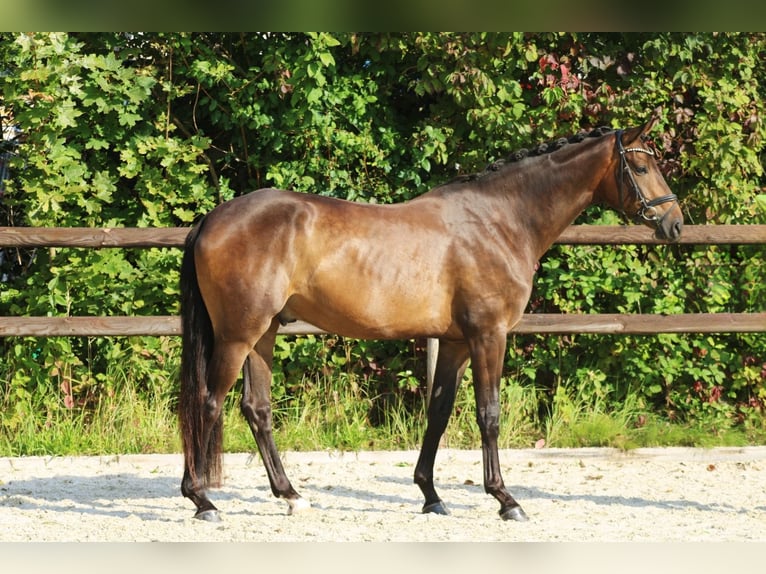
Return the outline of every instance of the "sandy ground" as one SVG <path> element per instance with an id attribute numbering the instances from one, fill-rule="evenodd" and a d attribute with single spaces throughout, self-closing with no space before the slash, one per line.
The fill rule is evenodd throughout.
<path id="1" fill-rule="evenodd" d="M 411 482 L 417 452 L 304 453 L 288 452 L 282 458 L 295 488 L 313 504 L 311 510 L 288 517 L 286 504 L 272 496 L 259 456 L 233 454 L 225 456 L 225 486 L 210 493 L 224 519 L 216 525 L 193 519 L 193 505 L 180 495 L 181 455 L 136 455 L 93 457 L 42 457 L 0 458 L 0 541 L 164 541 L 312 542 L 319 541 L 498 541 L 509 542 L 568 541 L 573 542 L 766 541 L 766 447 L 710 449 L 640 449 L 627 453 L 606 449 L 501 450 L 500 458 L 506 484 L 531 518 L 527 523 L 504 522 L 497 516 L 498 503 L 483 492 L 480 451 L 440 450 L 435 469 L 436 488 L 451 511 L 451 516 L 422 515 L 420 490 Z"/>

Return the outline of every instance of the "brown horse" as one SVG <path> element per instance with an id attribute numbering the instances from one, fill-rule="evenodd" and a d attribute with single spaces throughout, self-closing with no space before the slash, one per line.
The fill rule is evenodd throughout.
<path id="1" fill-rule="evenodd" d="M 480 174 L 458 178 L 410 201 L 393 205 L 360 204 L 314 195 L 266 189 L 235 198 L 214 209 L 188 234 L 181 273 L 183 332 L 180 411 L 185 467 L 181 490 L 197 507 L 196 518 L 219 521 L 218 511 L 207 496 L 205 488 L 219 484 L 221 467 L 222 405 L 240 372 L 244 370 L 244 390 L 241 406 L 265 464 L 273 494 L 289 502 L 289 513 L 309 505 L 293 488 L 284 471 L 272 435 L 270 396 L 272 352 L 279 325 L 300 319 L 330 332 L 359 339 L 437 337 L 440 343 L 427 426 L 413 478 L 425 497 L 423 512 L 448 513 L 434 487 L 433 468 L 438 445 L 453 408 L 455 393 L 470 359 L 472 366 L 478 425 L 481 433 L 485 491 L 499 500 L 502 519 L 527 520 L 524 511 L 504 486 L 498 456 L 499 386 L 509 332 L 521 318 L 530 295 L 536 262 L 569 224 L 589 205 L 598 201 L 656 229 L 658 238 L 675 242 L 683 226 L 682 213 L 657 166 L 652 149 L 643 142 L 653 123 L 624 131 L 598 130 L 493 164 Z"/>

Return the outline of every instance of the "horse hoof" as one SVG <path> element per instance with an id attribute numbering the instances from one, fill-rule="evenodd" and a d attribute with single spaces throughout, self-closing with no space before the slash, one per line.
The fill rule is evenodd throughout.
<path id="1" fill-rule="evenodd" d="M 503 520 L 512 520 L 520 522 L 525 522 L 529 520 L 528 516 L 526 514 L 520 506 L 514 506 L 500 511 L 500 515 Z"/>
<path id="2" fill-rule="evenodd" d="M 222 520 L 218 511 L 214 509 L 210 509 L 201 511 L 195 514 L 195 518 L 203 521 L 210 522 L 220 522 Z"/>
<path id="3" fill-rule="evenodd" d="M 288 511 L 288 515 L 292 515 L 298 513 L 308 510 L 311 508 L 310 502 L 303 498 L 299 498 L 295 499 L 288 499 L 287 501 L 289 505 Z"/>
<path id="4" fill-rule="evenodd" d="M 445 516 L 450 514 L 443 502 L 440 500 L 434 503 L 424 505 L 422 509 L 422 513 L 425 514 L 431 513 Z"/>

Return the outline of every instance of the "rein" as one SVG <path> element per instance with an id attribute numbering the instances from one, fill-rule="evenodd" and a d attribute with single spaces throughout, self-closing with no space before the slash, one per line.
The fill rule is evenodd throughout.
<path id="1" fill-rule="evenodd" d="M 646 198 L 637 183 L 633 172 L 626 158 L 626 153 L 630 152 L 637 153 L 644 153 L 652 156 L 656 156 L 653 150 L 639 147 L 623 148 L 622 139 L 623 130 L 616 130 L 616 144 L 620 157 L 620 167 L 617 179 L 619 196 L 619 204 L 623 215 L 627 217 L 624 208 L 624 192 L 623 187 L 626 174 L 635 195 L 641 206 L 633 217 L 634 221 L 640 222 L 641 219 L 652 222 L 659 228 L 664 218 L 671 210 L 667 210 L 661 218 L 657 213 L 656 206 L 670 202 L 677 202 L 677 196 L 671 193 L 651 200 Z"/>

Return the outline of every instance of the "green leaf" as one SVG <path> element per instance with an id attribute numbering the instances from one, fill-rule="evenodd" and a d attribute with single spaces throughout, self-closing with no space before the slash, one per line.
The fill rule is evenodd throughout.
<path id="1" fill-rule="evenodd" d="M 330 52 L 322 52 L 317 55 L 325 67 L 335 66 L 335 60 L 333 56 Z"/>

